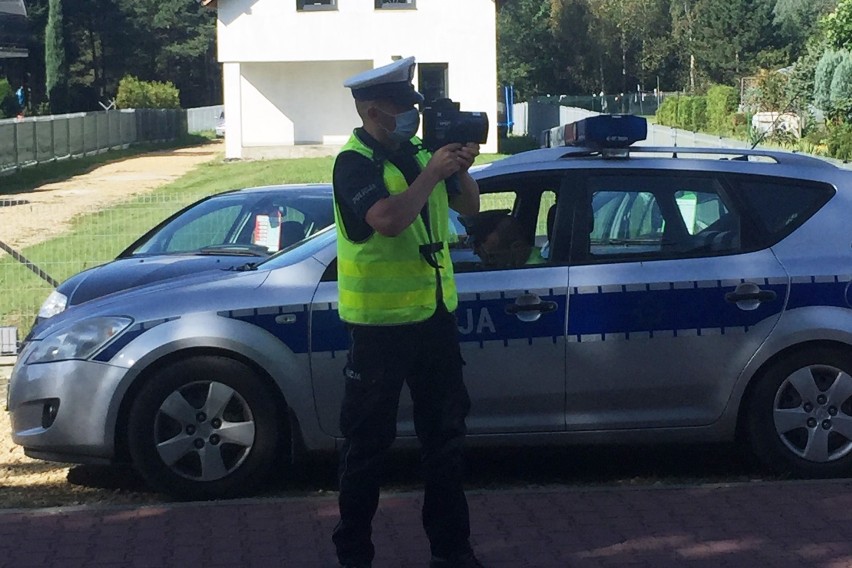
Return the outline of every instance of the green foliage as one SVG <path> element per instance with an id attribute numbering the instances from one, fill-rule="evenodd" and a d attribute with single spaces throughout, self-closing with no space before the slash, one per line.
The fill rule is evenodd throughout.
<path id="1" fill-rule="evenodd" d="M 825 43 L 820 40 L 814 39 L 808 42 L 804 52 L 793 65 L 788 77 L 785 93 L 787 100 L 791 102 L 793 110 L 800 112 L 805 111 L 814 100 L 814 81 L 817 65 L 825 49 Z"/>
<path id="2" fill-rule="evenodd" d="M 18 107 L 12 86 L 7 79 L 0 79 L 0 118 L 6 118 L 13 117 L 16 115 Z"/>
<path id="3" fill-rule="evenodd" d="M 842 59 L 835 69 L 830 88 L 830 102 L 831 106 L 839 116 L 848 122 L 852 119 L 852 53 L 844 50 Z"/>
<path id="4" fill-rule="evenodd" d="M 693 99 L 691 111 L 691 123 L 694 130 L 698 131 L 706 129 L 707 125 L 707 100 L 705 96 L 697 96 Z"/>
<path id="5" fill-rule="evenodd" d="M 838 159 L 847 161 L 852 159 L 852 124 L 846 123 L 834 127 L 830 129 L 827 141 L 828 150 L 830 155 Z"/>
<path id="6" fill-rule="evenodd" d="M 831 86 L 835 70 L 839 64 L 843 61 L 844 55 L 843 51 L 837 50 L 826 50 L 816 66 L 814 80 L 814 95 L 813 99 L 816 106 L 829 114 L 833 114 L 834 110 L 831 104 Z"/>
<path id="7" fill-rule="evenodd" d="M 657 124 L 665 126 L 677 126 L 677 115 L 679 103 L 682 97 L 676 96 L 667 96 L 658 107 L 655 115 Z"/>
<path id="8" fill-rule="evenodd" d="M 789 52 L 791 59 L 795 60 L 806 54 L 808 41 L 819 33 L 819 20 L 836 8 L 837 0 L 777 0 L 773 12 L 773 21 L 777 28 L 780 36 L 781 45 Z"/>
<path id="9" fill-rule="evenodd" d="M 49 8 L 45 36 L 45 63 L 46 91 L 52 113 L 63 113 L 68 111 L 67 104 L 68 82 L 65 48 L 65 38 L 63 21 L 62 4 L 61 0 L 49 0 Z"/>
<path id="10" fill-rule="evenodd" d="M 707 126 L 712 132 L 720 134 L 730 132 L 733 126 L 729 117 L 737 110 L 739 95 L 735 88 L 725 85 L 714 85 L 707 91 Z"/>
<path id="11" fill-rule="evenodd" d="M 707 127 L 707 101 L 705 96 L 687 96 L 668 96 L 658 108 L 655 118 L 658 124 L 696 131 Z"/>
<path id="12" fill-rule="evenodd" d="M 119 83 L 116 99 L 116 106 L 123 109 L 136 108 L 180 108 L 180 101 L 179 92 L 171 82 L 142 81 L 132 76 L 126 76 Z"/>
<path id="13" fill-rule="evenodd" d="M 788 82 L 788 78 L 785 74 L 765 69 L 761 69 L 758 74 L 757 84 L 759 92 L 758 102 L 761 111 L 782 112 L 787 109 L 788 103 L 786 91 L 786 87 Z"/>
<path id="14" fill-rule="evenodd" d="M 65 52 L 69 111 L 102 110 L 98 102 L 106 103 L 115 96 L 119 80 L 126 75 L 133 75 L 143 80 L 172 81 L 179 90 L 184 108 L 222 103 L 222 67 L 216 56 L 216 10 L 202 7 L 199 2 L 183 0 L 65 0 L 62 4 Z M 29 58 L 26 62 L 32 94 L 32 108 L 36 109 L 45 97 L 45 52 L 50 0 L 27 0 L 27 9 L 32 39 Z"/>
<path id="15" fill-rule="evenodd" d="M 184 98 L 183 103 L 186 107 L 221 102 L 221 70 L 216 58 L 216 11 L 201 7 L 198 2 L 183 0 L 117 0 L 127 21 L 127 32 L 134 40 L 126 44 L 126 66 L 123 74 L 131 74 L 146 80 L 167 80 L 173 82 Z"/>
<path id="16" fill-rule="evenodd" d="M 852 0 L 839 0 L 836 10 L 830 14 L 823 20 L 823 24 L 829 44 L 838 49 L 852 49 Z"/>
<path id="17" fill-rule="evenodd" d="M 694 96 L 683 96 L 677 109 L 677 126 L 685 129 L 694 131 L 695 127 L 692 121 L 695 98 Z"/>
<path id="18" fill-rule="evenodd" d="M 765 65 L 778 63 L 766 59 L 777 59 L 777 53 L 773 58 L 765 55 L 773 52 L 779 44 L 777 30 L 773 24 L 772 11 L 774 0 L 692 0 L 693 8 L 691 31 L 693 39 L 693 53 L 699 68 L 712 83 L 733 84 L 742 76 L 748 74 L 761 63 Z"/>

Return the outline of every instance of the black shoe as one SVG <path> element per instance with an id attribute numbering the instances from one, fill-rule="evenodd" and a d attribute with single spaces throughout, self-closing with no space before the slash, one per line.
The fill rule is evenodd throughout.
<path id="1" fill-rule="evenodd" d="M 430 562 L 430 568 L 484 568 L 484 566 L 475 556 L 472 551 L 461 555 L 448 558 L 443 558 L 433 557 Z"/>

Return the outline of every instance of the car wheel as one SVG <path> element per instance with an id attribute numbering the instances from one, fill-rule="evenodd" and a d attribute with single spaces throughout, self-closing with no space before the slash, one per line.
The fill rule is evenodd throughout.
<path id="1" fill-rule="evenodd" d="M 128 445 L 133 465 L 153 488 L 178 498 L 193 499 L 230 496 L 251 491 L 268 473 L 275 458 L 279 434 L 275 402 L 267 387 L 250 368 L 226 357 L 194 357 L 179 361 L 162 369 L 147 381 L 131 403 L 128 425 Z"/>
<path id="2" fill-rule="evenodd" d="M 829 477 L 849 474 L 852 470 L 852 355 L 833 348 L 820 347 L 799 352 L 779 360 L 770 366 L 756 384 L 749 401 L 747 424 L 751 449 L 762 462 L 778 473 L 787 473 L 802 477 Z"/>

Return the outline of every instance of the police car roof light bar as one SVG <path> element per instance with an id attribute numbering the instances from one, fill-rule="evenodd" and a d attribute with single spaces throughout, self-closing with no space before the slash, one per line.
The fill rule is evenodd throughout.
<path id="1" fill-rule="evenodd" d="M 564 126 L 563 144 L 567 146 L 579 146 L 593 148 L 607 149 L 626 148 L 636 142 L 647 139 L 647 122 L 645 118 L 633 115 L 619 115 L 601 115 L 589 117 Z"/>

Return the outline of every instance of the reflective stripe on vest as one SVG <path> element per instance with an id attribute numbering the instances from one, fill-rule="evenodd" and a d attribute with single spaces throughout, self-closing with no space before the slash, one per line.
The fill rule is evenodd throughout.
<path id="1" fill-rule="evenodd" d="M 421 215 L 397 237 L 386 237 L 374 231 L 367 240 L 357 243 L 350 240 L 346 233 L 336 201 L 335 216 L 337 231 L 337 261 L 339 300 L 339 313 L 342 320 L 350 323 L 370 325 L 390 325 L 417 322 L 429 318 L 436 310 L 436 271 L 421 255 L 419 246 L 433 242 L 440 242 L 444 244 L 434 257 L 440 267 L 443 301 L 449 312 L 457 308 L 457 296 L 448 245 L 450 237 L 448 198 L 445 184 L 441 181 L 431 193 L 428 202 L 430 238 Z M 386 159 L 383 164 L 383 180 L 390 194 L 399 194 L 409 187 L 402 172 Z M 353 134 L 341 151 L 355 151 L 372 160 L 374 152 Z M 415 157 L 422 171 L 430 157 L 428 151 L 421 149 Z M 421 143 L 416 137 L 410 141 L 417 147 Z"/>

